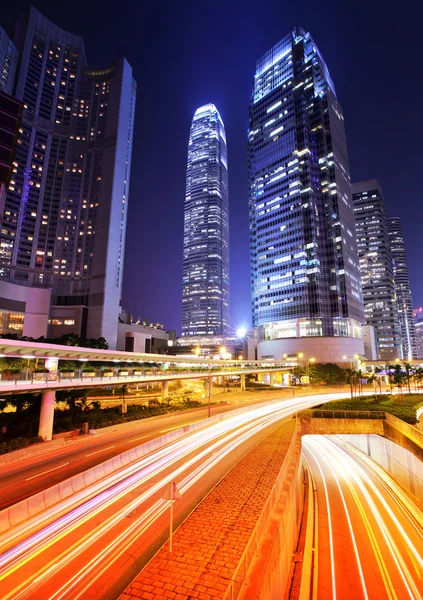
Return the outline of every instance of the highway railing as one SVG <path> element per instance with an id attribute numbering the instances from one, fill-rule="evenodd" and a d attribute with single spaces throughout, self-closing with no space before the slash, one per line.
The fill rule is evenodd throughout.
<path id="1" fill-rule="evenodd" d="M 383 411 L 368 411 L 346 410 L 327 410 L 312 409 L 312 418 L 329 418 L 352 419 L 385 419 L 387 414 Z"/>

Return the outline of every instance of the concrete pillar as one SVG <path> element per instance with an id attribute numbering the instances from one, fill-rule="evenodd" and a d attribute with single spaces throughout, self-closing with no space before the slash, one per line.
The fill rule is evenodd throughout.
<path id="1" fill-rule="evenodd" d="M 269 384 L 270 386 L 274 386 L 275 382 L 275 375 L 274 373 L 270 373 L 269 376 Z"/>
<path id="2" fill-rule="evenodd" d="M 241 374 L 240 379 L 240 387 L 241 391 L 245 391 L 246 389 L 246 387 L 245 374 Z"/>
<path id="3" fill-rule="evenodd" d="M 167 400 L 169 395 L 169 391 L 168 386 L 169 388 L 169 382 L 166 380 L 165 380 L 161 382 L 161 400 L 163 401 Z"/>
<path id="4" fill-rule="evenodd" d="M 263 383 L 264 373 L 259 372 L 261 373 L 257 373 L 257 382 L 261 383 L 262 381 Z"/>
<path id="5" fill-rule="evenodd" d="M 40 414 L 39 427 L 38 435 L 44 439 L 44 441 L 48 441 L 52 439 L 53 431 L 54 412 L 55 398 L 55 391 L 51 390 L 47 390 L 42 393 L 42 397 Z"/>

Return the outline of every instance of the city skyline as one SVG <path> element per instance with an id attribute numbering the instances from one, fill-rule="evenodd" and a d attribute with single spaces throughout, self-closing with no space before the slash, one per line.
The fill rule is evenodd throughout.
<path id="1" fill-rule="evenodd" d="M 246 154 L 246 116 L 248 109 L 248 98 L 255 60 L 290 28 L 287 21 L 303 23 L 311 30 L 337 83 L 337 90 L 344 109 L 353 179 L 377 176 L 384 188 L 389 213 L 397 213 L 394 203 L 400 197 L 403 208 L 419 195 L 410 185 L 389 184 L 390 172 L 384 140 L 377 135 L 383 128 L 383 115 L 371 100 L 371 68 L 378 55 L 375 47 L 372 59 L 366 46 L 371 40 L 367 39 L 364 46 L 358 50 L 349 43 L 348 30 L 340 28 L 334 37 L 324 38 L 327 27 L 312 8 L 305 19 L 290 9 L 283 20 L 273 24 L 256 37 L 250 35 L 256 18 L 262 19 L 250 4 L 250 15 L 242 17 L 243 34 L 237 34 L 239 40 L 250 40 L 242 45 L 243 63 L 238 71 L 234 66 L 239 64 L 239 52 L 224 65 L 219 57 L 221 72 L 216 72 L 217 60 L 207 53 L 200 58 L 204 69 L 197 86 L 193 81 L 186 87 L 188 74 L 195 63 L 187 47 L 183 46 L 183 56 L 187 58 L 188 68 L 179 72 L 177 80 L 170 74 L 169 85 L 175 89 L 169 97 L 163 88 L 159 93 L 171 101 L 178 116 L 176 126 L 170 134 L 170 120 L 157 116 L 164 113 L 164 100 L 159 100 L 151 114 L 157 113 L 154 128 L 160 120 L 158 141 L 165 133 L 172 136 L 169 147 L 147 152 L 141 147 L 148 142 L 152 125 L 144 122 L 136 134 L 137 167 L 133 169 L 132 196 L 138 199 L 132 203 L 129 227 L 123 305 L 134 313 L 165 322 L 167 327 L 178 327 L 181 267 L 180 257 L 182 222 L 182 212 L 184 177 L 184 155 L 180 156 L 181 142 L 175 140 L 178 134 L 186 141 L 192 111 L 204 101 L 214 102 L 221 109 L 228 131 L 229 151 L 235 158 L 229 183 L 234 200 L 231 204 L 231 229 L 234 233 L 231 242 L 232 327 L 250 320 L 247 212 L 244 158 Z M 406 243 L 410 264 L 413 296 L 417 305 L 422 303 L 422 290 L 417 284 L 417 251 L 419 240 L 409 232 L 418 225 L 408 215 L 404 222 Z M 94 24 L 94 14 L 88 6 L 85 23 L 72 22 L 72 15 L 64 21 L 54 3 L 40 2 L 37 6 L 47 17 L 70 30 L 86 35 L 83 30 Z M 157 170 L 159 163 L 164 164 L 169 175 L 160 192 L 160 213 L 148 198 L 154 197 L 142 173 Z M 158 224 L 176 249 L 170 253 L 153 240 L 151 231 L 144 232 L 140 239 L 137 235 L 141 223 L 145 221 Z M 169 282 L 157 281 L 151 294 L 143 295 L 140 280 L 149 281 L 157 270 L 169 276 Z M 120 53 L 135 58 L 135 49 L 145 41 L 138 39 L 135 47 L 130 35 L 120 36 Z M 98 39 L 95 43 L 98 48 L 87 48 L 90 57 L 93 50 L 98 53 L 95 63 L 105 63 L 118 52 L 115 48 L 103 49 Z M 157 98 L 153 89 L 145 91 L 141 109 L 152 107 Z M 168 46 L 163 48 L 160 59 L 166 61 L 173 39 L 169 24 L 165 31 Z M 12 8 L 2 24 L 9 32 L 17 11 Z M 405 135 L 413 142 L 412 131 L 405 129 L 397 132 L 400 141 Z M 230 28 L 227 24 L 223 30 L 223 41 L 228 49 Z M 366 95 L 350 90 L 351 81 L 355 82 L 355 87 L 367 89 Z M 111 23 L 98 31 L 98 38 L 110 31 Z M 369 67 L 362 74 L 364 55 L 369 56 Z M 153 261 L 148 253 L 150 247 L 155 247 L 156 255 Z M 181 62 L 182 58 L 177 47 L 173 59 Z M 407 65 L 399 76 L 405 78 L 411 65 Z M 334 19 L 341 25 L 343 14 L 337 13 Z M 153 63 L 147 67 L 152 74 L 157 66 Z M 228 6 L 229 16 L 235 17 L 235 10 Z M 100 51 L 110 54 L 100 61 Z M 113 23 L 113 30 L 122 29 L 121 25 Z M 366 142 L 363 146 L 360 139 L 366 132 Z M 182 27 L 183 16 L 179 16 L 177 22 Z M 409 172 L 405 171 L 404 176 L 410 181 Z M 176 84 L 182 74 L 181 87 Z M 141 72 L 139 63 L 133 67 Z M 339 42 L 345 36 L 345 46 Z M 159 89 L 167 83 L 160 82 Z M 95 42 L 87 40 L 93 47 Z"/>

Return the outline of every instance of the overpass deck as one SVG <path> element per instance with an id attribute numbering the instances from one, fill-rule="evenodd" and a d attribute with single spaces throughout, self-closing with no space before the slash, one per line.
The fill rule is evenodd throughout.
<path id="1" fill-rule="evenodd" d="M 0 380 L 0 393 L 5 394 L 10 394 L 36 392 L 48 390 L 71 389 L 138 383 L 167 382 L 176 380 L 214 378 L 221 377 L 244 376 L 248 374 L 267 373 L 287 373 L 293 370 L 288 367 L 279 367 L 268 365 L 270 366 L 259 368 L 242 368 L 226 370 L 200 371 L 188 371 L 181 373 L 175 373 L 169 372 L 147 375 L 105 376 L 86 376 L 69 378 L 49 373 L 46 377 L 9 380 Z"/>

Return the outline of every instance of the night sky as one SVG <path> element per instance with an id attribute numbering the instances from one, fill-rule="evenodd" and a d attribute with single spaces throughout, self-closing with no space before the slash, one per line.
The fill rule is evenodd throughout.
<path id="1" fill-rule="evenodd" d="M 231 283 L 231 324 L 234 328 L 251 322 L 248 224 L 247 149 L 248 107 L 256 60 L 297 24 L 310 31 L 329 67 L 345 117 L 352 181 L 377 178 L 382 186 L 388 214 L 403 217 L 414 306 L 423 305 L 423 282 L 421 262 L 423 249 L 421 210 L 423 196 L 422 137 L 423 86 L 420 32 L 423 10 L 422 3 L 402 1 L 391 7 L 388 2 L 304 0 L 300 2 L 256 0 L 192 2 L 181 0 L 112 2 L 88 1 L 77 3 L 40 0 L 34 4 L 47 18 L 72 33 L 83 35 L 90 66 L 104 66 L 124 55 L 131 65 L 138 86 L 126 246 L 123 295 L 123 308 L 150 321 L 161 321 L 166 328 L 180 331 L 183 221 L 187 143 L 192 116 L 198 106 L 210 102 L 216 104 L 225 124 L 228 144 Z M 3 0 L 0 23 L 10 34 L 21 11 L 30 6 L 30 1 Z"/>

